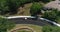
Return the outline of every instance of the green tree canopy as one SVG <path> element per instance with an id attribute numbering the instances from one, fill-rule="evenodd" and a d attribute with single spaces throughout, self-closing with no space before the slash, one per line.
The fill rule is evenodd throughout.
<path id="1" fill-rule="evenodd" d="M 0 17 L 0 32 L 8 32 L 6 31 L 14 27 L 16 25 L 12 22 L 11 22 L 8 20 L 4 18 Z"/>
<path id="2" fill-rule="evenodd" d="M 50 10 L 45 11 L 44 15 L 43 13 L 43 17 L 53 21 L 58 22 L 58 21 L 60 17 L 59 13 L 60 15 L 60 11 L 57 10 L 57 9 L 54 9 Z"/>
<path id="3" fill-rule="evenodd" d="M 43 6 L 42 4 L 36 2 L 34 3 L 33 4 L 30 9 L 31 16 L 32 14 L 33 16 L 36 15 L 41 12 L 41 10 Z"/>
<path id="4" fill-rule="evenodd" d="M 54 26 L 43 26 L 43 27 L 42 31 L 45 32 L 60 32 L 60 27 Z"/>
<path id="5" fill-rule="evenodd" d="M 8 8 L 6 0 L 0 0 L 0 14 L 4 14 L 8 12 L 9 10 L 9 6 Z"/>

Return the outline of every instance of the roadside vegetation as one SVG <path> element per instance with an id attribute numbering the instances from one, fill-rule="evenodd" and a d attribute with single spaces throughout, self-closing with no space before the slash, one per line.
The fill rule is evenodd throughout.
<path id="1" fill-rule="evenodd" d="M 41 13 L 41 9 L 43 8 L 43 4 L 36 2 L 34 2 L 30 9 L 30 12 L 31 16 L 36 16 L 36 15 Z"/>
<path id="2" fill-rule="evenodd" d="M 42 31 L 45 32 L 60 32 L 60 27 L 54 26 L 43 26 L 43 27 Z"/>
<path id="3" fill-rule="evenodd" d="M 60 23 L 60 11 L 56 9 L 51 9 L 53 10 L 49 10 L 45 11 L 45 14 L 44 12 L 42 17 L 48 19 L 52 21 L 54 21 L 58 23 Z"/>
<path id="4" fill-rule="evenodd" d="M 8 20 L 4 18 L 0 17 L 0 32 L 8 32 L 6 31 L 11 29 L 16 25 L 12 22 L 11 22 Z"/>

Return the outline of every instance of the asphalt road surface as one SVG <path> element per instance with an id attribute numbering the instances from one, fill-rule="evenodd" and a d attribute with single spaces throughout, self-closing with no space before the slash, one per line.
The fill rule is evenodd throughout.
<path id="1" fill-rule="evenodd" d="M 39 20 L 40 19 L 36 20 L 36 19 L 31 20 L 33 19 L 29 19 L 19 18 L 16 18 L 12 19 L 8 19 L 11 21 L 15 22 L 17 24 L 31 24 L 43 26 L 46 25 L 50 25 L 52 24 L 45 21 Z"/>

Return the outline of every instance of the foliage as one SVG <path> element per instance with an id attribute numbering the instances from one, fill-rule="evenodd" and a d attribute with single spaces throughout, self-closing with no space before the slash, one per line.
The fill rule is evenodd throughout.
<path id="1" fill-rule="evenodd" d="M 57 16 L 56 20 L 55 21 L 60 24 L 60 16 Z"/>
<path id="2" fill-rule="evenodd" d="M 43 13 L 43 18 L 46 18 L 53 21 L 58 22 L 60 21 L 59 18 L 60 20 L 60 14 L 59 16 L 60 12 L 60 11 L 59 11 L 56 9 L 51 9 L 53 10 L 48 11 L 50 10 L 45 11 L 44 15 Z"/>
<path id="3" fill-rule="evenodd" d="M 17 1 L 15 0 L 7 0 L 7 6 L 8 4 L 10 14 L 14 14 L 17 13 L 17 7 L 19 3 L 17 4 L 16 5 Z"/>
<path id="4" fill-rule="evenodd" d="M 60 32 L 60 27 L 54 26 L 44 26 L 42 30 L 44 32 Z"/>
<path id="5" fill-rule="evenodd" d="M 7 29 L 10 29 L 14 27 L 16 25 L 12 22 L 11 22 L 8 20 L 4 18 L 1 18 L 0 16 L 0 32 L 7 32 Z"/>
<path id="6" fill-rule="evenodd" d="M 32 15 L 36 15 L 41 12 L 41 10 L 43 6 L 42 4 L 36 2 L 34 3 L 33 4 L 30 9 L 31 16 Z"/>
<path id="7" fill-rule="evenodd" d="M 4 14 L 8 12 L 9 10 L 7 4 L 6 5 L 6 0 L 0 0 L 0 14 Z"/>

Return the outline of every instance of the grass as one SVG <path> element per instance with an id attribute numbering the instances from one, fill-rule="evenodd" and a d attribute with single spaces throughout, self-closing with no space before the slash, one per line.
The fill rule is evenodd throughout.
<path id="1" fill-rule="evenodd" d="M 17 28 L 28 27 L 32 28 L 34 31 L 38 32 L 42 32 L 42 27 L 37 25 L 27 24 L 15 24 L 17 25 L 13 28 L 15 29 L 10 30 L 12 31 Z"/>
<path id="2" fill-rule="evenodd" d="M 37 32 L 42 32 L 42 27 L 40 26 L 34 25 L 30 25 L 30 27 L 31 27 Z"/>
<path id="3" fill-rule="evenodd" d="M 20 30 L 16 31 L 19 32 L 32 32 L 32 31 Z"/>

